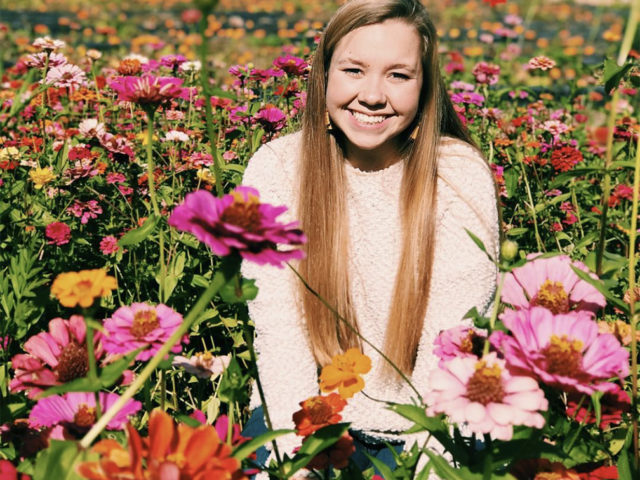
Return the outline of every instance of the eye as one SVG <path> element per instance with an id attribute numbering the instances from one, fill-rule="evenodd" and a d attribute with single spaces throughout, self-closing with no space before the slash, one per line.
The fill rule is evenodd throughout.
<path id="1" fill-rule="evenodd" d="M 357 76 L 361 74 L 362 72 L 362 70 L 354 67 L 355 68 L 344 68 L 343 71 L 349 75 L 353 76 Z"/>
<path id="2" fill-rule="evenodd" d="M 391 75 L 392 78 L 400 80 L 407 80 L 410 78 L 409 75 L 399 72 L 392 72 Z"/>

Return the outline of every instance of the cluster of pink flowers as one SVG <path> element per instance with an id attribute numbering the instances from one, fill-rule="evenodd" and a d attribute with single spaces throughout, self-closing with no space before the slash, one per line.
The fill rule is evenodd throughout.
<path id="1" fill-rule="evenodd" d="M 95 219 L 100 214 L 104 212 L 96 200 L 90 200 L 86 202 L 82 202 L 76 199 L 72 205 L 68 207 L 67 211 L 74 216 L 81 219 L 81 223 L 84 224 L 88 223 L 89 219 Z"/>
<path id="2" fill-rule="evenodd" d="M 489 434 L 494 438 L 510 440 L 514 424 L 540 428 L 545 424 L 540 412 L 549 408 L 540 384 L 565 394 L 567 415 L 590 424 L 596 421 L 585 404 L 585 396 L 602 391 L 602 421 L 605 426 L 621 421 L 621 412 L 629 407 L 629 397 L 617 383 L 610 382 L 611 378 L 623 379 L 629 375 L 629 353 L 611 333 L 600 333 L 594 313 L 606 304 L 604 296 L 593 286 L 579 277 L 571 267 L 587 272 L 588 268 L 580 262 L 572 262 L 567 255 L 548 258 L 529 256 L 529 262 L 507 274 L 504 280 L 502 300 L 508 307 L 499 317 L 508 331 L 495 330 L 488 338 L 475 328 L 459 327 L 442 332 L 435 342 L 434 354 L 440 358 L 439 368 L 430 373 L 431 386 L 425 397 L 430 415 L 444 413 L 454 422 L 467 425 L 471 432 Z M 489 342 L 490 352 L 482 355 L 485 342 Z"/>

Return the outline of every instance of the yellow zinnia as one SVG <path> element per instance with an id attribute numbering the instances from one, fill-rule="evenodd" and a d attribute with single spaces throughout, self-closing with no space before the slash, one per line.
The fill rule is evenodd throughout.
<path id="1" fill-rule="evenodd" d="M 6 161 L 16 159 L 19 155 L 19 151 L 16 147 L 10 146 L 12 147 L 8 147 L 0 149 L 0 161 Z"/>
<path id="2" fill-rule="evenodd" d="M 34 183 L 36 189 L 42 189 L 44 185 L 50 183 L 56 176 L 49 167 L 41 168 L 39 167 L 29 171 L 30 178 Z"/>
<path id="3" fill-rule="evenodd" d="M 363 354 L 356 348 L 352 348 L 347 350 L 344 354 L 335 355 L 332 359 L 332 363 L 324 367 L 320 375 L 320 388 L 322 392 L 329 392 L 336 389 L 342 398 L 347 399 L 364 388 L 365 383 L 360 375 L 370 372 L 371 366 L 371 359 L 367 356 Z"/>
<path id="4" fill-rule="evenodd" d="M 90 307 L 96 298 L 105 296 L 111 293 L 113 289 L 117 288 L 116 280 L 114 277 L 108 276 L 106 271 L 102 269 L 95 269 L 91 270 L 84 270 L 77 272 L 67 272 L 58 275 L 54 281 L 51 288 L 51 292 L 60 302 L 64 307 L 75 307 L 77 304 L 84 308 Z"/>

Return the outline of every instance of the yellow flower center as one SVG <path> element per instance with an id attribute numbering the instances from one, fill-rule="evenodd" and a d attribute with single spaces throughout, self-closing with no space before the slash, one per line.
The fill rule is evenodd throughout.
<path id="1" fill-rule="evenodd" d="M 250 197 L 248 202 L 245 202 L 239 194 L 232 194 L 234 197 L 234 203 L 225 209 L 221 216 L 223 222 L 232 224 L 242 228 L 247 231 L 251 232 L 257 230 L 261 223 L 262 216 L 259 210 L 259 203 L 257 197 L 253 196 Z"/>
<path id="2" fill-rule="evenodd" d="M 74 342 L 70 342 L 61 351 L 56 369 L 57 378 L 61 383 L 65 383 L 74 379 L 84 377 L 88 371 L 88 356 L 86 348 Z"/>
<path id="3" fill-rule="evenodd" d="M 89 406 L 85 404 L 80 404 L 79 408 L 74 417 L 74 422 L 78 427 L 89 428 L 95 423 L 96 419 L 95 408 Z"/>
<path id="4" fill-rule="evenodd" d="M 542 352 L 546 359 L 547 371 L 552 374 L 567 376 L 573 376 L 581 370 L 582 362 L 582 355 L 583 343 L 579 340 L 570 341 L 566 335 L 559 337 L 556 335 L 552 335 L 548 346 L 543 349 Z"/>
<path id="5" fill-rule="evenodd" d="M 476 334 L 473 330 L 469 330 L 467 335 L 460 343 L 460 351 L 464 353 L 475 354 L 480 357 L 483 349 L 485 339 L 482 337 Z"/>
<path id="6" fill-rule="evenodd" d="M 186 464 L 186 459 L 184 455 L 179 452 L 175 452 L 168 455 L 167 454 L 166 461 L 167 461 L 175 464 L 180 470 L 183 469 Z"/>
<path id="7" fill-rule="evenodd" d="M 326 422 L 331 415 L 332 411 L 331 407 L 324 401 L 320 398 L 313 398 L 305 402 L 305 408 L 313 424 L 321 424 Z"/>
<path id="8" fill-rule="evenodd" d="M 496 364 L 491 367 L 487 366 L 485 361 L 482 360 L 476 363 L 476 370 L 467 383 L 467 397 L 470 401 L 480 403 L 484 405 L 491 403 L 500 403 L 504 396 L 501 374 L 502 374 L 500 367 Z"/>
<path id="9" fill-rule="evenodd" d="M 200 353 L 196 353 L 197 360 L 196 361 L 196 365 L 201 367 L 207 369 L 211 367 L 213 363 L 213 357 L 211 353 L 209 352 L 198 352 Z"/>
<path id="10" fill-rule="evenodd" d="M 531 303 L 534 305 L 545 307 L 553 313 L 556 314 L 569 312 L 569 297 L 561 282 L 553 282 L 547 279 L 542 285 Z"/>
<path id="11" fill-rule="evenodd" d="M 132 325 L 130 331 L 132 335 L 138 338 L 143 337 L 158 327 L 159 323 L 156 312 L 153 308 L 148 310 L 140 310 L 135 313 Z"/>

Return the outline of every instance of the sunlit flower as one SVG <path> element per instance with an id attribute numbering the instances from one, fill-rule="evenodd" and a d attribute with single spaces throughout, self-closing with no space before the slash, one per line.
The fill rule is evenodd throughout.
<path id="1" fill-rule="evenodd" d="M 606 390 L 609 385 L 603 382 L 614 376 L 625 378 L 629 373 L 629 352 L 621 346 L 617 339 L 611 334 L 599 334 L 596 322 L 592 320 L 589 312 L 580 311 L 555 315 L 542 306 L 524 310 L 508 310 L 501 315 L 502 321 L 513 335 L 501 338 L 500 347 L 511 370 L 519 374 L 533 375 L 544 383 L 568 391 L 576 390 L 589 395 L 598 390 Z"/>
<path id="2" fill-rule="evenodd" d="M 99 137 L 106 132 L 104 123 L 95 118 L 88 118 L 81 121 L 78 127 L 80 135 L 86 138 L 90 138 Z"/>
<path id="3" fill-rule="evenodd" d="M 478 358 L 482 356 L 483 347 L 487 337 L 474 328 L 463 326 L 458 326 L 441 332 L 435 340 L 433 353 L 440 359 L 439 365 L 442 367 L 443 363 L 457 357 L 465 357 Z"/>
<path id="4" fill-rule="evenodd" d="M 54 395 L 40 399 L 32 409 L 29 418 L 31 424 L 37 427 L 57 427 L 52 430 L 50 438 L 63 439 L 76 439 L 82 437 L 96 421 L 96 401 L 94 392 L 71 392 L 61 395 Z M 110 430 L 123 430 L 129 416 L 133 415 L 141 409 L 141 402 L 130 399 L 107 425 L 106 428 Z M 106 411 L 119 399 L 119 395 L 113 393 L 99 392 L 101 411 Z"/>
<path id="5" fill-rule="evenodd" d="M 94 269 L 90 270 L 84 270 L 77 272 L 68 272 L 59 274 L 54 281 L 51 288 L 51 292 L 60 302 L 63 306 L 72 308 L 78 305 L 84 308 L 90 307 L 97 298 L 109 295 L 117 286 L 115 278 L 108 275 L 104 269 Z"/>
<path id="6" fill-rule="evenodd" d="M 290 75 L 301 76 L 307 73 L 309 68 L 309 64 L 301 58 L 297 57 L 287 54 L 288 55 L 281 56 L 277 58 L 273 61 L 273 65 L 279 68 L 284 71 Z"/>
<path id="7" fill-rule="evenodd" d="M 50 38 L 49 36 L 44 36 L 46 37 L 41 37 L 36 39 L 32 44 L 33 47 L 48 51 L 58 50 L 63 48 L 67 45 L 64 41 Z"/>
<path id="8" fill-rule="evenodd" d="M 180 131 L 174 130 L 170 130 L 172 131 L 167 132 L 163 140 L 169 142 L 169 141 L 180 142 L 188 142 L 190 141 L 190 137 L 185 133 Z"/>
<path id="9" fill-rule="evenodd" d="M 174 366 L 183 368 L 188 372 L 193 374 L 201 378 L 214 378 L 220 375 L 228 365 L 231 357 L 228 355 L 214 357 L 210 352 L 199 352 L 189 358 L 181 356 L 175 356 L 172 362 Z"/>
<path id="10" fill-rule="evenodd" d="M 537 69 L 545 71 L 555 67 L 556 63 L 555 61 L 543 55 L 529 59 L 528 66 L 530 70 L 535 70 Z"/>
<path id="11" fill-rule="evenodd" d="M 239 186 L 232 193 L 219 198 L 204 190 L 199 190 L 187 195 L 183 203 L 174 209 L 169 219 L 169 224 L 177 229 L 189 232 L 208 245 L 216 255 L 226 256 L 235 251 L 244 258 L 260 264 L 266 263 L 282 267 L 282 263 L 292 259 L 303 258 L 303 250 L 294 250 L 280 251 L 276 249 L 278 243 L 289 245 L 300 245 L 306 241 L 304 234 L 297 227 L 297 222 L 285 224 L 277 222 L 276 218 L 288 208 L 282 206 L 278 207 L 260 203 L 257 190 L 249 187 Z"/>
<path id="12" fill-rule="evenodd" d="M 584 310 L 594 312 L 607 304 L 603 295 L 593 286 L 579 278 L 572 269 L 572 266 L 585 272 L 589 272 L 588 268 L 581 262 L 573 261 L 566 255 L 561 255 L 548 258 L 535 258 L 536 254 L 532 254 L 528 257 L 533 260 L 505 275 L 502 296 L 502 301 L 511 305 L 516 308 L 526 308 L 530 306 L 539 306 L 547 308 L 553 313 L 566 313 L 573 310 Z"/>
<path id="13" fill-rule="evenodd" d="M 498 81 L 500 72 L 500 68 L 498 65 L 485 62 L 480 62 L 473 67 L 472 73 L 474 76 L 477 83 L 482 84 L 495 85 Z"/>
<path id="14" fill-rule="evenodd" d="M 497 358 L 496 353 L 491 353 L 480 359 L 458 357 L 444 363 L 443 367 L 433 370 L 430 374 L 430 389 L 425 396 L 425 401 L 428 405 L 427 415 L 445 413 L 451 421 L 460 425 L 465 424 L 471 432 L 491 435 L 494 439 L 511 440 L 513 433 L 513 425 L 524 425 L 535 428 L 542 428 L 545 421 L 538 411 L 545 411 L 548 407 L 548 403 L 536 381 L 528 376 L 513 376 L 505 366 L 505 361 Z"/>
<path id="15" fill-rule="evenodd" d="M 331 364 L 324 366 L 319 377 L 320 383 L 320 388 L 322 392 L 330 392 L 338 388 L 339 395 L 346 399 L 350 398 L 356 393 L 364 389 L 365 383 L 361 375 L 368 373 L 371 368 L 371 359 L 367 356 L 361 353 L 359 349 L 355 348 L 350 348 L 343 354 L 338 354 L 333 357 Z"/>
<path id="16" fill-rule="evenodd" d="M 147 75 L 140 77 L 128 76 L 116 77 L 108 82 L 109 86 L 117 92 L 121 101 L 127 101 L 144 105 L 159 105 L 179 96 L 182 90 L 181 86 L 184 80 L 171 77 L 158 77 L 151 75 Z"/>
<path id="17" fill-rule="evenodd" d="M 45 236 L 49 239 L 47 243 L 59 246 L 69 243 L 71 236 L 71 230 L 69 226 L 62 222 L 52 222 L 46 226 L 45 231 Z"/>
<path id="18" fill-rule="evenodd" d="M 15 375 L 9 386 L 12 392 L 26 391 L 29 398 L 33 398 L 48 387 L 68 382 L 77 378 L 84 377 L 88 371 L 88 360 L 86 344 L 86 326 L 82 316 L 72 315 L 69 320 L 55 318 L 49 322 L 49 331 L 40 333 L 28 339 L 24 345 L 24 350 L 28 353 L 15 355 L 12 359 L 12 367 L 15 371 Z M 97 360 L 103 355 L 99 333 L 94 338 L 95 347 L 94 352 Z"/>
<path id="19" fill-rule="evenodd" d="M 168 306 L 161 304 L 154 306 L 143 303 L 134 303 L 129 306 L 120 307 L 108 318 L 104 322 L 104 330 L 103 345 L 106 352 L 116 354 L 125 354 L 142 347 L 145 348 L 137 355 L 136 360 L 148 360 L 156 353 L 182 323 L 183 317 Z M 181 353 L 182 346 L 179 342 L 170 350 L 175 353 Z M 182 341 L 186 343 L 189 337 L 185 336 Z"/>
<path id="20" fill-rule="evenodd" d="M 182 424 L 176 425 L 168 414 L 159 409 L 151 411 L 149 422 L 149 437 L 144 439 L 128 424 L 127 428 L 129 445 L 127 450 L 112 439 L 99 441 L 91 450 L 101 456 L 100 460 L 82 463 L 78 469 L 79 474 L 91 480 L 119 480 L 125 478 L 133 480 L 144 480 L 149 478 L 196 479 L 242 480 L 247 478 L 240 468 L 240 462 L 231 456 L 232 447 L 221 441 L 213 426 L 203 425 L 195 428 Z"/>
<path id="21" fill-rule="evenodd" d="M 35 53 L 37 54 L 28 55 L 25 60 L 25 64 L 31 67 L 36 68 L 43 68 L 48 65 L 48 67 L 55 67 L 63 65 L 69 62 L 68 61 L 64 54 L 57 53 L 53 53 L 49 54 L 45 52 Z"/>
<path id="22" fill-rule="evenodd" d="M 87 81 L 85 72 L 77 66 L 72 64 L 67 63 L 62 65 L 56 66 L 49 70 L 44 80 L 44 83 L 50 85 L 60 88 L 66 87 L 71 88 L 77 88 L 85 85 Z"/>
<path id="23" fill-rule="evenodd" d="M 201 63 L 198 59 L 194 61 L 187 61 L 183 63 L 179 66 L 179 70 L 186 73 L 197 72 L 201 71 Z"/>
<path id="24" fill-rule="evenodd" d="M 332 393 L 327 396 L 314 396 L 305 400 L 300 402 L 301 410 L 297 411 L 293 414 L 293 420 L 296 426 L 296 434 L 306 437 L 322 427 L 340 422 L 343 418 L 339 414 L 347 403 L 338 393 Z"/>
<path id="25" fill-rule="evenodd" d="M 265 130 L 267 132 L 276 132 L 282 129 L 286 124 L 287 117 L 283 111 L 276 107 L 271 106 L 263 108 L 259 111 L 255 118 Z"/>
<path id="26" fill-rule="evenodd" d="M 47 167 L 41 168 L 38 167 L 29 171 L 29 175 L 30 179 L 34 182 L 34 187 L 37 189 L 41 189 L 56 178 L 56 176 L 53 172 L 51 168 Z"/>
<path id="27" fill-rule="evenodd" d="M 200 181 L 204 182 L 209 185 L 215 185 L 216 181 L 215 176 L 209 169 L 203 168 L 201 168 L 196 171 L 196 176 Z"/>
<path id="28" fill-rule="evenodd" d="M 611 333 L 619 340 L 622 345 L 626 346 L 630 345 L 633 337 L 632 332 L 632 328 L 630 324 L 622 320 L 615 320 L 614 322 L 598 321 L 598 329 L 599 333 Z M 636 338 L 639 343 L 640 341 L 640 331 L 636 331 Z"/>
<path id="29" fill-rule="evenodd" d="M 140 73 L 142 64 L 139 59 L 133 58 L 123 59 L 120 63 L 117 68 L 117 72 L 121 75 L 128 76 L 132 76 Z"/>

